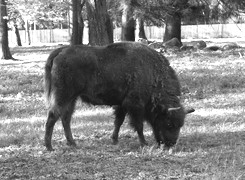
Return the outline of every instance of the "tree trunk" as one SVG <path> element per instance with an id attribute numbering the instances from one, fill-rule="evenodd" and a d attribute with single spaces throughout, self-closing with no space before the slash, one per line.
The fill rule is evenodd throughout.
<path id="1" fill-rule="evenodd" d="M 17 43 L 18 46 L 22 46 L 21 40 L 18 28 L 16 24 L 14 24 L 15 31 Z"/>
<path id="2" fill-rule="evenodd" d="M 169 14 L 167 17 L 165 21 L 165 32 L 163 42 L 165 42 L 172 39 L 173 38 L 177 38 L 181 43 L 181 18 L 179 14 L 177 13 L 174 14 L 170 16 Z"/>
<path id="3" fill-rule="evenodd" d="M 70 18 L 71 11 L 70 6 L 68 6 L 67 15 L 68 29 L 68 36 L 72 38 L 71 35 L 71 16 Z M 72 41 L 72 40 L 71 39 L 71 41 Z"/>
<path id="4" fill-rule="evenodd" d="M 72 0 L 72 6 L 73 14 L 72 18 L 73 24 L 72 32 L 71 43 L 72 45 L 83 44 L 83 35 L 84 23 L 81 12 L 82 8 L 81 0 Z"/>
<path id="5" fill-rule="evenodd" d="M 0 55 L 1 59 L 13 59 L 13 58 L 10 52 L 8 40 L 8 32 L 7 19 L 4 17 L 7 17 L 7 10 L 5 0 L 1 0 L 0 3 L 1 3 L 0 10 Z"/>
<path id="6" fill-rule="evenodd" d="M 122 4 L 123 9 L 122 18 L 122 24 L 121 37 L 121 41 L 135 41 L 135 32 L 136 22 L 134 18 L 132 17 L 133 15 L 133 11 L 131 7 L 130 6 L 131 1 L 125 0 L 121 2 Z"/>
<path id="7" fill-rule="evenodd" d="M 31 44 L 30 31 L 30 26 L 28 21 L 26 18 L 25 22 L 25 26 L 26 36 L 26 41 L 28 44 L 29 46 Z"/>
<path id="8" fill-rule="evenodd" d="M 89 44 L 92 45 L 105 45 L 111 43 L 113 43 L 113 27 L 108 13 L 106 4 L 106 0 L 87 0 L 86 3 L 88 17 L 89 35 Z"/>
<path id="9" fill-rule="evenodd" d="M 134 18 L 132 16 L 127 22 L 125 29 L 126 30 L 125 33 L 125 40 L 128 41 L 135 41 L 135 32 L 136 22 Z"/>
<path id="10" fill-rule="evenodd" d="M 139 38 L 142 38 L 147 40 L 147 39 L 144 28 L 144 22 L 143 18 L 139 18 L 138 20 L 139 26 Z"/>
<path id="11" fill-rule="evenodd" d="M 109 41 L 109 43 L 113 43 L 114 42 L 113 31 L 113 24 L 110 17 L 108 13 L 107 13 L 106 28 L 106 30 L 108 35 Z"/>

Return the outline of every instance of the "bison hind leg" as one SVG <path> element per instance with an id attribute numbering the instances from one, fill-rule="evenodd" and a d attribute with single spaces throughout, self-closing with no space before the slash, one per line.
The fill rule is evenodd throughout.
<path id="1" fill-rule="evenodd" d="M 53 108 L 48 111 L 48 116 L 47 121 L 45 127 L 45 145 L 48 151 L 53 151 L 53 149 L 51 143 L 52 135 L 54 126 L 56 122 L 59 118 L 60 116 L 58 112 L 59 111 L 57 111 Z"/>
<path id="2" fill-rule="evenodd" d="M 118 142 L 118 134 L 120 130 L 120 128 L 123 123 L 127 112 L 126 113 L 126 109 L 121 106 L 115 106 L 114 108 L 115 110 L 114 115 L 115 113 L 114 129 L 111 137 L 113 142 L 113 144 L 117 144 Z"/>
<path id="3" fill-rule="evenodd" d="M 62 124 L 64 129 L 66 140 L 67 138 L 67 145 L 76 147 L 76 144 L 73 138 L 70 125 L 72 114 L 73 114 L 76 100 L 73 100 L 66 108 L 62 113 L 61 118 Z"/>
<path id="4" fill-rule="evenodd" d="M 53 151 L 53 149 L 51 143 L 54 126 L 58 119 L 61 118 L 62 123 L 65 133 L 66 138 L 67 140 L 67 144 L 70 145 L 74 146 L 76 145 L 74 140 L 73 139 L 70 126 L 71 117 L 73 113 L 75 105 L 75 100 L 71 100 L 73 101 L 69 103 L 65 103 L 62 105 L 57 105 L 57 103 L 54 103 L 48 112 L 48 116 L 45 128 L 45 145 L 48 151 Z"/>

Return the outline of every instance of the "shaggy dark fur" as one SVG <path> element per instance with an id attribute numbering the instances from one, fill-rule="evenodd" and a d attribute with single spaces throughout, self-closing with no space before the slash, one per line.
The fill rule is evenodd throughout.
<path id="1" fill-rule="evenodd" d="M 51 53 L 46 63 L 45 70 L 45 91 L 49 107 L 46 127 L 45 140 L 45 144 L 48 150 L 52 150 L 51 139 L 54 126 L 59 117 L 62 122 L 68 144 L 75 146 L 75 142 L 73 139 L 70 126 L 71 117 L 73 113 L 76 100 L 80 98 L 85 102 L 95 105 L 104 105 L 115 106 L 115 127 L 112 137 L 114 143 L 118 142 L 118 134 L 120 127 L 124 120 L 126 114 L 129 114 L 131 124 L 137 132 L 141 145 L 146 144 L 143 133 L 143 121 L 146 120 L 152 127 L 157 143 L 163 143 L 167 146 L 171 146 L 175 144 L 178 138 L 180 129 L 183 125 L 186 112 L 181 105 L 178 97 L 180 94 L 180 84 L 173 69 L 171 68 L 167 59 L 156 51 L 141 43 L 123 42 L 108 45 L 104 47 L 72 46 L 60 48 Z"/>

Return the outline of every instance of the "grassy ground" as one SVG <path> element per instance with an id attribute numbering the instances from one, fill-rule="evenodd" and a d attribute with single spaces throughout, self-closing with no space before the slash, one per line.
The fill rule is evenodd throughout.
<path id="1" fill-rule="evenodd" d="M 182 129 L 179 141 L 172 153 L 156 147 L 149 125 L 145 125 L 145 134 L 149 145 L 141 149 L 139 145 L 136 133 L 132 131 L 126 123 L 122 127 L 118 145 L 112 145 L 110 137 L 113 127 L 113 117 L 111 108 L 101 107 L 90 107 L 78 102 L 72 123 L 72 130 L 78 145 L 77 150 L 67 147 L 60 121 L 56 124 L 53 137 L 54 152 L 47 152 L 43 145 L 44 128 L 46 117 L 46 110 L 43 99 L 42 80 L 44 64 L 49 52 L 56 47 L 47 47 L 13 48 L 12 52 L 17 61 L 9 61 L 1 60 L 0 65 L 0 171 L 0 179 L 107 179 L 132 179 L 136 180 L 151 179 L 167 179 L 171 180 L 182 179 L 228 179 L 245 179 L 245 113 L 244 109 L 245 99 L 245 58 L 240 56 L 245 54 L 245 49 L 239 49 L 235 51 L 219 52 L 187 52 L 168 55 L 172 66 L 176 69 L 181 82 L 183 95 L 182 100 L 184 105 L 196 108 L 194 113 L 187 116 L 185 125 Z"/>

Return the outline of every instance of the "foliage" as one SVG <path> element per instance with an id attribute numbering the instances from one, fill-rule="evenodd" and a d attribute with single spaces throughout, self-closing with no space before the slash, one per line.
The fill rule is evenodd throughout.
<path id="1" fill-rule="evenodd" d="M 24 22 L 21 15 L 19 10 L 15 8 L 13 4 L 9 2 L 8 2 L 7 6 L 8 12 L 9 19 L 8 17 L 10 23 L 16 24 L 21 27 L 24 26 Z"/>
<path id="2" fill-rule="evenodd" d="M 110 16 L 112 21 L 114 24 L 114 26 L 121 26 L 121 18 L 123 7 L 122 8 L 121 4 L 119 0 L 114 1 L 116 0 L 107 0 L 107 6 L 108 12 Z"/>
<path id="3" fill-rule="evenodd" d="M 36 24 L 41 27 L 39 28 L 57 27 L 57 25 L 61 23 L 65 23 L 67 20 L 67 14 L 69 9 L 70 1 L 68 0 L 44 0 L 40 1 L 30 0 L 9 0 L 8 3 L 9 12 L 10 20 L 21 22 L 22 23 L 18 25 L 22 25 L 24 20 L 27 20 L 31 22 L 31 23 L 36 22 Z"/>
<path id="4" fill-rule="evenodd" d="M 69 10 L 70 2 L 69 0 L 59 1 L 61 0 L 46 0 L 46 2 L 44 1 L 40 1 L 43 3 L 41 7 L 39 8 L 39 12 L 36 17 L 40 22 L 38 23 L 43 24 L 46 22 L 50 21 L 52 22 L 51 27 L 52 27 L 62 22 L 64 23 L 66 22 L 67 24 L 67 14 Z"/>
<path id="5" fill-rule="evenodd" d="M 198 51 L 194 52 L 182 52 L 167 54 L 171 64 L 177 72 L 181 81 L 183 94 L 182 101 L 185 106 L 195 107 L 196 111 L 192 114 L 188 115 L 177 145 L 172 152 L 156 147 L 149 126 L 145 125 L 145 134 L 149 145 L 142 148 L 138 144 L 137 134 L 128 127 L 127 123 L 123 124 L 120 134 L 118 145 L 112 145 L 110 138 L 113 126 L 113 117 L 111 109 L 107 107 L 92 107 L 85 105 L 78 101 L 76 110 L 72 122 L 72 130 L 78 145 L 77 149 L 70 148 L 65 146 L 65 139 L 61 122 L 56 123 L 54 134 L 53 143 L 56 150 L 48 153 L 43 146 L 43 140 L 46 116 L 46 110 L 42 95 L 42 80 L 44 64 L 49 52 L 56 47 L 19 47 L 12 49 L 12 55 L 20 61 L 1 61 L 0 72 L 0 79 L 1 83 L 0 94 L 0 179 L 126 179 L 142 180 L 147 179 L 228 179 L 244 179 L 245 149 L 244 117 L 245 87 L 244 77 L 245 63 L 239 54 L 245 55 L 245 48 L 240 48 L 235 51 L 213 52 Z"/>
<path id="6" fill-rule="evenodd" d="M 185 0 L 140 0 L 125 0 L 125 2 L 129 2 L 134 8 L 134 17 L 143 16 L 147 24 L 152 24 L 161 26 L 165 20 L 167 14 L 177 13 L 182 14 L 183 22 L 187 24 L 200 23 L 208 23 L 223 22 L 233 16 L 232 21 L 241 22 L 245 20 L 239 18 L 242 12 L 243 14 L 245 10 L 244 1 L 238 0 Z M 23 28 L 24 20 L 28 19 L 31 23 L 36 22 L 39 28 L 57 28 L 61 23 L 66 28 L 68 25 L 69 12 L 71 4 L 70 0 L 44 0 L 40 1 L 32 0 L 8 0 L 8 5 L 9 19 Z M 115 26 L 121 26 L 122 5 L 122 1 L 116 0 L 107 0 L 108 11 Z M 83 16 L 86 20 L 86 10 L 83 10 Z"/>
<path id="7" fill-rule="evenodd" d="M 231 17 L 234 22 L 238 21 L 239 23 L 239 17 L 237 20 L 233 18 L 235 17 L 236 18 L 240 16 L 241 16 L 241 14 L 245 12 L 245 2 L 240 0 L 231 0 L 217 0 L 212 3 L 212 17 L 213 19 L 217 19 L 218 18 L 221 22 L 225 22 L 226 21 Z"/>
<path id="8" fill-rule="evenodd" d="M 171 14 L 176 13 L 180 14 L 184 23 L 188 24 L 203 23 L 212 23 L 223 22 L 228 19 L 234 17 L 238 18 L 238 22 L 241 14 L 245 12 L 245 8 L 244 1 L 238 0 L 229 1 L 227 0 L 183 0 L 152 0 L 126 0 L 131 2 L 131 3 L 135 9 L 135 16 L 143 16 L 146 22 L 161 26 L 165 22 L 166 16 Z M 109 1 L 109 5 L 111 8 L 111 14 L 115 14 L 116 16 L 120 15 L 122 9 L 118 1 Z"/>
<path id="9" fill-rule="evenodd" d="M 193 19 L 194 18 L 196 22 L 201 23 L 223 23 L 232 21 L 234 23 L 238 22 L 242 22 L 240 18 L 245 11 L 245 5 L 244 1 L 238 0 L 231 0 L 233 1 L 225 0 L 189 0 L 190 10 L 186 15 L 184 20 L 188 22 L 190 22 L 191 18 Z"/>

